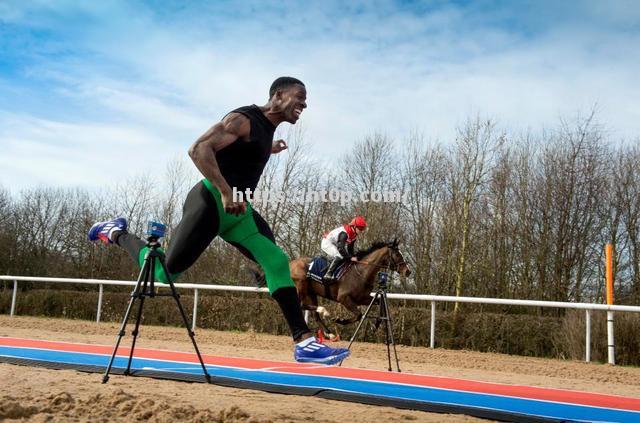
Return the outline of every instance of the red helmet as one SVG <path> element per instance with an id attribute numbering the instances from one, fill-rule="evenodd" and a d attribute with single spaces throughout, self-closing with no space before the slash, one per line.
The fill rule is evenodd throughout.
<path id="1" fill-rule="evenodd" d="M 367 227 L 367 223 L 364 217 L 362 216 L 356 216 L 350 223 L 351 226 L 355 226 L 357 228 L 365 228 Z"/>

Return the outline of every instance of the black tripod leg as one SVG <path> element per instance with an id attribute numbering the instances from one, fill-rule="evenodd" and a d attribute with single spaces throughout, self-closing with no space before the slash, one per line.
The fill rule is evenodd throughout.
<path id="1" fill-rule="evenodd" d="M 367 318 L 370 311 L 372 307 L 379 295 L 378 291 L 376 293 L 367 307 L 364 314 L 362 316 L 358 325 L 349 342 L 347 349 L 351 350 L 350 349 L 353 343 L 356 338 L 359 331 L 361 327 Z M 341 367 L 342 361 L 337 365 Z"/>
<path id="2" fill-rule="evenodd" d="M 385 343 L 387 348 L 388 366 L 388 370 L 392 372 L 391 362 L 390 345 L 388 312 L 387 306 L 384 293 L 382 293 L 379 306 L 379 316 L 382 321 L 384 321 L 385 329 Z"/>
<path id="3" fill-rule="evenodd" d="M 189 325 L 188 319 L 180 301 L 180 297 L 176 289 L 169 273 L 166 267 L 163 255 L 157 259 L 159 259 L 161 264 L 169 283 L 173 298 L 175 299 L 177 305 L 184 323 L 186 329 L 191 340 L 200 363 L 207 383 L 211 383 L 211 378 L 208 372 L 204 363 L 200 352 L 195 339 L 195 334 Z"/>
<path id="4" fill-rule="evenodd" d="M 391 359 L 389 347 L 389 338 L 393 347 L 393 348 L 396 365 L 398 372 L 401 372 L 399 365 L 399 361 L 396 348 L 395 341 L 393 335 L 393 323 L 390 311 L 389 313 L 388 302 L 385 291 L 382 295 L 382 301 L 384 302 L 384 306 L 386 318 L 386 329 L 387 347 L 389 366 L 389 371 L 392 371 L 391 364 Z"/>
<path id="5" fill-rule="evenodd" d="M 132 332 L 132 341 L 127 367 L 124 373 L 126 375 L 130 374 L 131 365 L 137 338 L 138 335 L 142 312 L 148 287 L 148 279 L 145 279 L 142 289 L 142 294 L 139 293 L 139 306 L 136 318 L 134 329 Z M 153 257 L 150 260 L 153 265 Z M 150 268 L 153 268 L 152 264 Z"/>
<path id="6" fill-rule="evenodd" d="M 109 379 L 109 374 L 111 370 L 119 345 L 125 333 L 125 329 L 135 300 L 138 297 L 142 281 L 146 280 L 146 276 L 148 271 L 147 266 L 143 266 L 140 271 L 136 286 L 133 289 L 129 303 L 119 330 L 114 349 L 104 375 L 103 378 L 102 383 L 106 383 Z"/>

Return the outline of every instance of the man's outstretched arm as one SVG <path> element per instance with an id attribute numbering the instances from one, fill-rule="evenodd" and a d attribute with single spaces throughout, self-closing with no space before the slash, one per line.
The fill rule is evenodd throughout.
<path id="1" fill-rule="evenodd" d="M 246 206 L 244 202 L 240 201 L 234 201 L 231 188 L 221 173 L 215 155 L 216 152 L 233 143 L 239 138 L 247 138 L 250 134 L 250 120 L 245 116 L 238 113 L 231 113 L 225 117 L 222 121 L 213 126 L 199 138 L 194 143 L 189 150 L 189 155 L 192 160 L 200 172 L 220 191 L 222 198 L 223 206 L 226 212 L 232 214 L 241 214 L 245 212 Z"/>

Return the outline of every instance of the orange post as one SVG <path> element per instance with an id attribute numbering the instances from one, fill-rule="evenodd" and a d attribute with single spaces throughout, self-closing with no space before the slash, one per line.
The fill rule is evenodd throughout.
<path id="1" fill-rule="evenodd" d="M 612 264 L 613 256 L 613 248 L 612 244 L 607 244 L 605 250 L 605 255 L 606 263 L 605 261 L 606 279 L 606 299 L 608 305 L 612 305 L 614 300 L 613 295 L 613 268 Z"/>
<path id="2" fill-rule="evenodd" d="M 613 268 L 612 264 L 613 256 L 613 247 L 611 244 L 607 244 L 605 250 L 606 291 L 606 299 L 608 305 L 613 305 L 614 298 L 613 297 Z M 607 311 L 607 329 L 608 351 L 608 363 L 615 366 L 615 353 L 614 330 L 614 311 Z"/>

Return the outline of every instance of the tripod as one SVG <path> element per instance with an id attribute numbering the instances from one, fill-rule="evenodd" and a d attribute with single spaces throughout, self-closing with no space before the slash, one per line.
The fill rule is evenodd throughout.
<path id="1" fill-rule="evenodd" d="M 166 267 L 164 255 L 159 249 L 158 239 L 164 236 L 164 225 L 149 221 L 147 244 L 148 250 L 144 258 L 144 262 L 138 277 L 136 285 L 131 294 L 131 298 L 125 313 L 118 335 L 114 349 L 101 383 L 106 383 L 109 379 L 109 375 L 120 343 L 125 333 L 125 329 L 136 299 L 139 301 L 134 330 L 132 332 L 133 339 L 130 350 L 127 367 L 124 372 L 125 376 L 132 374 L 131 366 L 142 314 L 145 298 L 159 296 L 172 296 L 175 300 L 188 333 L 193 345 L 202 368 L 206 382 L 210 384 L 211 378 L 205 366 L 195 339 L 193 331 L 190 327 L 178 293 Z M 165 294 L 155 293 L 154 280 L 155 270 L 158 262 L 167 277 L 171 293 Z"/>
<path id="2" fill-rule="evenodd" d="M 349 351 L 361 327 L 367 318 L 373 306 L 377 302 L 379 309 L 379 314 L 376 320 L 375 329 L 379 327 L 380 322 L 385 322 L 385 343 L 387 347 L 388 367 L 388 371 L 392 371 L 391 356 L 391 345 L 393 348 L 397 371 L 401 372 L 399 365 L 399 361 L 396 349 L 396 345 L 393 336 L 393 323 L 391 315 L 389 311 L 387 295 L 387 288 L 388 274 L 385 272 L 378 272 L 378 288 L 374 296 L 369 304 L 349 342 L 348 347 Z"/>

